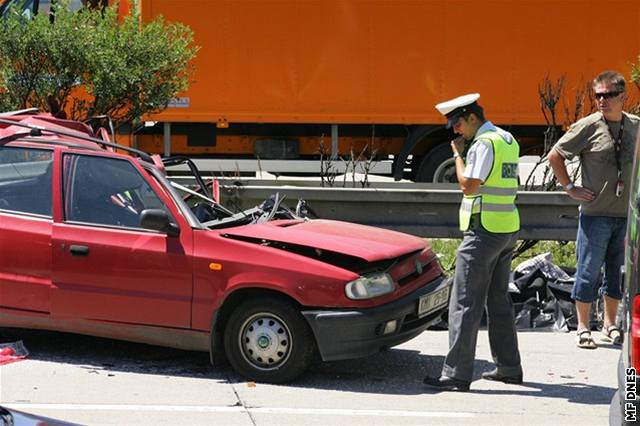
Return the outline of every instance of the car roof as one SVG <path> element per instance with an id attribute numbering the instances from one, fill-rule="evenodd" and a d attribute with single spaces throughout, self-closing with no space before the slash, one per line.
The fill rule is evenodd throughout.
<path id="1" fill-rule="evenodd" d="M 90 138 L 95 137 L 90 126 L 80 122 L 56 118 L 49 114 L 29 114 L 25 115 L 0 115 L 0 140 L 5 137 L 14 135 L 24 133 L 24 137 L 33 142 L 62 142 L 71 143 L 79 147 L 97 150 L 105 150 L 96 142 L 90 141 L 82 138 Z M 42 129 L 41 135 L 28 134 L 28 130 L 27 125 L 33 128 L 38 128 Z M 14 122 L 17 124 L 12 124 L 8 122 Z M 80 137 L 73 137 L 76 135 Z"/>
<path id="2" fill-rule="evenodd" d="M 47 113 L 39 113 L 33 109 L 15 111 L 0 114 L 0 146 L 9 144 L 13 141 L 18 141 L 22 143 L 47 144 L 100 151 L 118 155 L 113 149 L 123 150 L 154 166 L 159 164 L 150 154 L 127 146 L 117 144 L 111 141 L 108 133 L 102 129 L 95 133 L 89 125 L 81 122 L 57 118 Z"/>

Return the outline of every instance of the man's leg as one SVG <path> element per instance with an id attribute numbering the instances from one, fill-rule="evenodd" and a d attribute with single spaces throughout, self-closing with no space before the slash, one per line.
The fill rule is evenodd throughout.
<path id="1" fill-rule="evenodd" d="M 603 285 L 604 295 L 604 312 L 603 331 L 613 339 L 616 344 L 621 343 L 621 334 L 619 331 L 613 332 L 617 335 L 609 332 L 611 326 L 617 326 L 616 319 L 619 303 L 622 298 L 622 291 L 624 283 L 621 282 L 620 270 L 624 263 L 624 240 L 626 232 L 626 218 L 610 218 L 612 233 L 609 243 L 605 263 L 605 276 Z"/>
<path id="2" fill-rule="evenodd" d="M 618 309 L 619 303 L 620 301 L 609 296 L 605 295 L 604 298 L 604 318 L 603 329 L 606 330 L 611 326 L 616 325 L 616 317 Z"/>
<path id="3" fill-rule="evenodd" d="M 589 321 L 590 323 L 590 317 L 591 307 L 592 303 L 588 302 L 581 302 L 575 299 L 575 304 L 577 316 L 577 330 L 589 330 L 590 328 Z"/>
<path id="4" fill-rule="evenodd" d="M 489 340 L 493 359 L 497 367 L 494 376 L 503 377 L 515 378 L 519 376 L 521 382 L 522 371 L 511 299 L 508 293 L 508 286 L 513 248 L 517 240 L 516 235 L 504 235 L 505 248 L 500 255 L 493 272 L 492 280 L 488 292 L 487 300 L 488 328 Z"/>
<path id="5" fill-rule="evenodd" d="M 494 247 L 492 241 L 486 239 L 482 230 L 467 232 L 458 250 L 456 260 L 456 269 L 449 310 L 449 351 L 445 359 L 441 375 L 468 382 L 472 380 L 474 362 L 479 325 L 483 314 L 491 273 L 495 265 L 499 248 Z"/>
<path id="6" fill-rule="evenodd" d="M 590 331 L 590 315 L 592 302 L 597 299 L 602 267 L 604 263 L 611 233 L 606 218 L 580 214 L 576 244 L 577 264 L 574 286 L 572 292 L 572 297 L 575 302 L 578 324 L 577 329 L 579 336 L 583 330 Z M 594 347 L 593 341 L 584 347 Z"/>

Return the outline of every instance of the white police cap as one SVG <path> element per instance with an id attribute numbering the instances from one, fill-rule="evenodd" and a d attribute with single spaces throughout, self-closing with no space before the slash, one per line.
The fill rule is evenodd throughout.
<path id="1" fill-rule="evenodd" d="M 474 104 L 480 98 L 480 94 L 476 93 L 472 93 L 457 97 L 453 99 L 437 104 L 436 109 L 448 119 L 447 128 L 451 128 L 457 121 L 462 114 L 468 111 L 469 107 Z"/>

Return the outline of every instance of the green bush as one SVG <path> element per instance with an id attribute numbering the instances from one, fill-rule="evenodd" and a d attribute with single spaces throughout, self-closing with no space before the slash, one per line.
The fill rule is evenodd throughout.
<path id="1" fill-rule="evenodd" d="M 575 242 L 539 241 L 538 243 L 524 252 L 512 261 L 512 270 L 520 263 L 537 255 L 547 252 L 551 252 L 552 256 L 552 262 L 559 266 L 575 268 L 576 263 L 575 254 Z M 442 265 L 445 270 L 449 270 L 454 267 L 454 263 L 456 251 L 461 242 L 461 239 L 428 239 L 434 251 L 439 257 Z"/>
<path id="2" fill-rule="evenodd" d="M 3 110 L 36 107 L 54 113 L 64 110 L 71 119 L 82 120 L 98 115 L 109 115 L 115 122 L 128 122 L 138 119 L 145 113 L 157 112 L 165 108 L 170 100 L 188 87 L 192 71 L 189 64 L 199 48 L 192 46 L 193 32 L 183 24 L 166 24 L 160 16 L 148 23 L 141 23 L 134 4 L 133 13 L 118 21 L 117 4 L 105 8 L 85 8 L 77 12 L 70 11 L 65 0 L 56 4 L 53 24 L 49 15 L 39 14 L 33 17 L 14 8 L 7 12 L 0 23 L 0 106 Z"/>

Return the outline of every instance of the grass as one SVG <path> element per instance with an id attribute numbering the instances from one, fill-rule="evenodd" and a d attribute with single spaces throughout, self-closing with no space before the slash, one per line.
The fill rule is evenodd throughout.
<path id="1" fill-rule="evenodd" d="M 575 242 L 539 241 L 538 243 L 524 252 L 512 261 L 512 269 L 516 267 L 519 263 L 543 253 L 548 252 L 552 252 L 552 262 L 558 266 L 575 267 Z M 461 241 L 460 239 L 428 239 L 434 251 L 440 258 L 441 263 L 444 269 L 448 270 L 453 268 L 456 251 Z"/>

